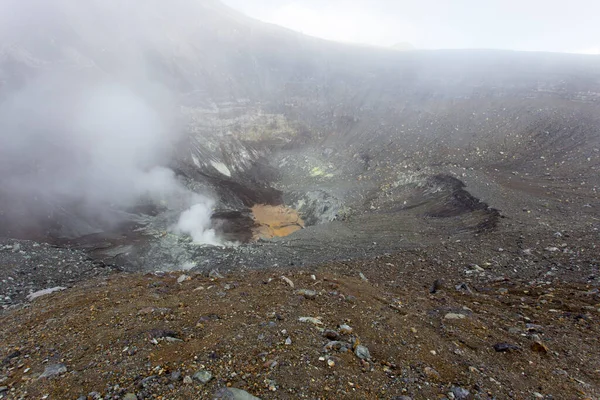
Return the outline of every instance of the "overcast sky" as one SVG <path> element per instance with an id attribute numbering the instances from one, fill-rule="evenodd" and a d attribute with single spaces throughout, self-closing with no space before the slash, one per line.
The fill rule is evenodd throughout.
<path id="1" fill-rule="evenodd" d="M 483 48 L 600 54 L 600 0 L 342 0 L 222 0 L 229 6 L 255 18 L 287 27 L 310 35 L 333 40 L 385 46 L 406 42 L 420 49 L 473 48 Z"/>

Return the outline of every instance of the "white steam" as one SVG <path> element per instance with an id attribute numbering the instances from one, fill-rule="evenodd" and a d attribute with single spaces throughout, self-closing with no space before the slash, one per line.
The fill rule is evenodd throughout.
<path id="1" fill-rule="evenodd" d="M 190 191 L 178 180 L 173 171 L 163 166 L 168 163 L 180 132 L 175 118 L 176 112 L 165 92 L 156 88 L 140 92 L 125 85 L 69 74 L 53 73 L 41 76 L 33 82 L 0 102 L 0 215 L 5 223 L 45 228 L 58 212 L 62 217 L 61 224 L 66 225 L 76 219 L 97 230 L 109 229 L 123 222 L 123 212 L 141 204 L 156 204 L 174 210 L 186 210 L 173 230 L 191 235 L 196 243 L 218 244 L 210 219 L 214 202 L 207 197 Z"/>
<path id="2" fill-rule="evenodd" d="M 171 230 L 191 235 L 199 243 L 217 243 L 214 233 L 209 227 L 213 201 L 187 189 L 168 167 L 175 145 L 181 138 L 177 102 L 167 88 L 179 87 L 168 64 L 180 54 L 173 43 L 185 42 L 177 37 L 181 24 L 170 30 L 164 16 L 189 3 L 189 10 L 199 10 L 191 1 L 176 5 L 161 0 L 145 1 L 97 0 L 0 0 L 0 234 L 33 237 L 55 235 L 72 237 L 106 231 L 131 220 L 132 214 L 151 204 L 166 206 L 170 213 L 190 209 Z"/>
<path id="3" fill-rule="evenodd" d="M 194 243 L 215 245 L 219 245 L 220 241 L 217 238 L 214 230 L 210 229 L 211 223 L 210 218 L 212 211 L 213 201 L 204 197 L 204 201 L 197 203 L 187 210 L 182 213 L 176 226 L 176 230 L 181 233 L 189 234 L 194 242 Z"/>

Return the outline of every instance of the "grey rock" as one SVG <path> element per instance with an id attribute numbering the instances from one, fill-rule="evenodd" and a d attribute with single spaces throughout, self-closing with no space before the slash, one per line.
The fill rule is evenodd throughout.
<path id="1" fill-rule="evenodd" d="M 323 336 L 330 340 L 335 341 L 340 339 L 340 337 L 339 333 L 333 330 L 326 330 L 323 332 Z"/>
<path id="2" fill-rule="evenodd" d="M 323 323 L 322 321 L 317 318 L 311 317 L 301 317 L 297 320 L 299 320 L 299 322 L 309 322 L 316 325 L 322 325 Z"/>
<path id="3" fill-rule="evenodd" d="M 295 292 L 299 295 L 301 295 L 308 299 L 312 300 L 316 299 L 318 293 L 316 291 L 305 289 L 300 289 Z"/>
<path id="4" fill-rule="evenodd" d="M 123 400 L 138 400 L 138 396 L 132 393 L 128 393 L 124 395 Z"/>
<path id="5" fill-rule="evenodd" d="M 458 313 L 447 313 L 444 317 L 444 319 L 453 320 L 457 320 L 466 318 L 466 315 Z"/>
<path id="6" fill-rule="evenodd" d="M 520 350 L 520 347 L 509 343 L 498 343 L 493 346 L 493 347 L 496 352 L 509 352 L 513 351 Z"/>
<path id="7" fill-rule="evenodd" d="M 209 274 L 209 277 L 215 279 L 224 279 L 224 276 L 220 274 L 217 270 L 211 270 Z"/>
<path id="8" fill-rule="evenodd" d="M 243 390 L 235 388 L 221 388 L 214 394 L 213 399 L 236 400 L 261 400 L 261 399 Z"/>
<path id="9" fill-rule="evenodd" d="M 392 400 L 412 400 L 412 398 L 408 396 L 396 396 L 391 399 Z"/>
<path id="10" fill-rule="evenodd" d="M 0 389 L 0 393 L 2 393 L 8 391 L 8 387 L 6 386 L 1 386 Z"/>
<path id="11" fill-rule="evenodd" d="M 472 294 L 473 293 L 469 286 L 465 283 L 464 282 L 455 286 L 455 289 L 460 292 L 464 292 L 470 294 Z"/>
<path id="12" fill-rule="evenodd" d="M 540 325 L 529 323 L 526 324 L 526 329 L 530 332 L 543 332 L 544 328 Z"/>
<path id="13" fill-rule="evenodd" d="M 451 387 L 451 392 L 457 400 L 466 400 L 470 394 L 469 390 L 456 386 Z"/>
<path id="14" fill-rule="evenodd" d="M 434 281 L 430 289 L 430 293 L 433 294 L 437 293 L 437 292 L 443 288 L 443 282 L 440 280 L 438 279 Z"/>
<path id="15" fill-rule="evenodd" d="M 355 353 L 357 357 L 361 359 L 366 360 L 370 358 L 370 353 L 367 347 L 360 345 L 358 345 L 355 350 Z"/>
<path id="16" fill-rule="evenodd" d="M 182 375 L 180 371 L 175 371 L 171 373 L 170 377 L 171 381 L 180 381 L 182 379 Z"/>
<path id="17" fill-rule="evenodd" d="M 158 376 L 156 375 L 152 375 L 142 379 L 142 381 L 140 383 L 140 387 L 147 387 L 150 383 L 158 378 Z"/>
<path id="18" fill-rule="evenodd" d="M 350 343 L 342 341 L 331 341 L 325 345 L 324 350 L 326 352 L 330 352 L 328 351 L 334 350 L 342 352 L 346 352 L 348 349 L 352 347 Z"/>
<path id="19" fill-rule="evenodd" d="M 183 380 L 183 383 L 186 384 L 192 384 L 193 382 L 192 378 L 189 376 L 185 376 Z"/>
<path id="20" fill-rule="evenodd" d="M 353 327 L 352 329 L 349 325 L 343 324 L 339 326 L 339 331 L 342 335 L 351 334 L 353 331 Z"/>
<path id="21" fill-rule="evenodd" d="M 200 383 L 205 384 L 209 382 L 213 377 L 211 373 L 210 372 L 205 370 L 202 370 L 197 372 L 193 375 L 193 379 L 200 382 Z"/>
<path id="22" fill-rule="evenodd" d="M 63 374 L 67 372 L 67 367 L 63 364 L 54 364 L 46 367 L 44 372 L 40 375 L 38 379 L 52 378 L 53 377 Z"/>

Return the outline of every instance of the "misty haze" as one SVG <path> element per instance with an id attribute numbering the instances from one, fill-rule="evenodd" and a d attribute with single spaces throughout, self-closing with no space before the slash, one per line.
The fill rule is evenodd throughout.
<path id="1" fill-rule="evenodd" d="M 594 1 L 578 0 L 568 3 L 534 1 L 407 1 L 177 0 L 2 0 L 0 8 L 0 399 L 411 399 L 592 399 L 600 397 L 600 358 L 596 356 L 600 334 L 599 207 L 600 174 L 600 26 L 596 21 L 600 6 Z"/>

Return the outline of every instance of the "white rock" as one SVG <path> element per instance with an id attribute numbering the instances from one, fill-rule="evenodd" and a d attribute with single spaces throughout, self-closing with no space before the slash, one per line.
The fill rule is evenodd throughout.
<path id="1" fill-rule="evenodd" d="M 281 276 L 281 279 L 285 281 L 287 284 L 293 288 L 295 287 L 294 283 L 288 278 L 284 276 Z"/>
<path id="2" fill-rule="evenodd" d="M 316 325 L 321 325 L 323 324 L 322 321 L 316 318 L 312 317 L 300 317 L 299 320 L 299 322 L 309 322 Z"/>
<path id="3" fill-rule="evenodd" d="M 50 294 L 56 292 L 66 290 L 66 287 L 62 287 L 58 287 L 48 288 L 30 294 L 26 297 L 30 302 L 39 297 Z"/>
<path id="4" fill-rule="evenodd" d="M 445 319 L 454 320 L 463 319 L 467 317 L 463 314 L 455 313 L 449 313 L 444 316 Z"/>

